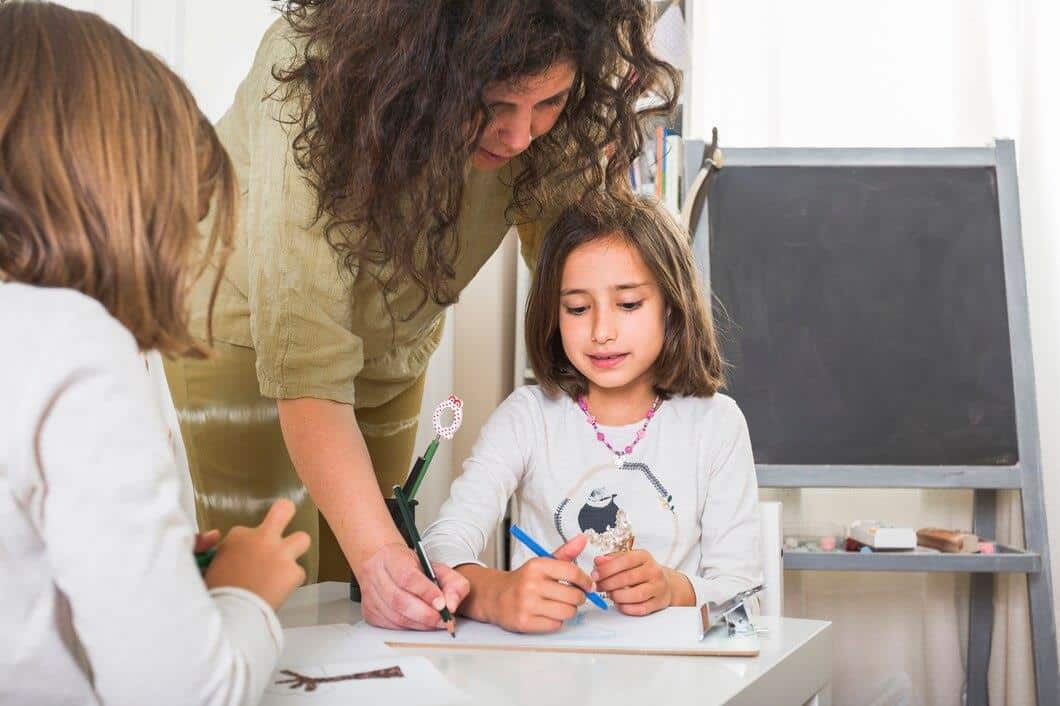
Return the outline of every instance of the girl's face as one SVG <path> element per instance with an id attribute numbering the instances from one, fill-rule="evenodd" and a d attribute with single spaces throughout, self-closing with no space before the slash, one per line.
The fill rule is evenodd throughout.
<path id="1" fill-rule="evenodd" d="M 664 300 L 655 279 L 638 252 L 620 237 L 613 234 L 599 238 L 575 248 L 566 259 L 561 278 L 559 325 L 563 348 L 570 362 L 588 379 L 590 392 L 625 392 L 634 397 L 652 398 L 653 366 L 662 349 L 664 337 Z"/>
<path id="2" fill-rule="evenodd" d="M 532 140 L 548 132 L 556 123 L 565 105 L 575 77 L 575 67 L 570 61 L 557 63 L 541 74 L 531 76 L 515 84 L 505 83 L 490 84 L 484 91 L 483 97 L 491 112 L 490 120 L 471 159 L 473 165 L 480 170 L 496 170 L 528 148 Z"/>

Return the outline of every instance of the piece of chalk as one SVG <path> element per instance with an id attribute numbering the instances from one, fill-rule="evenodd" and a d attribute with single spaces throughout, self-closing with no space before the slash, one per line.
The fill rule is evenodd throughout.
<path id="1" fill-rule="evenodd" d="M 996 546 L 994 542 L 986 541 L 980 541 L 978 547 L 979 545 L 979 552 L 982 554 L 992 554 L 996 553 Z"/>
<path id="2" fill-rule="evenodd" d="M 867 546 L 864 546 L 860 548 L 859 553 L 871 553 L 873 552 L 872 548 Z"/>
<path id="3" fill-rule="evenodd" d="M 836 550 L 836 540 L 834 536 L 822 536 L 819 543 L 822 551 L 830 552 Z"/>

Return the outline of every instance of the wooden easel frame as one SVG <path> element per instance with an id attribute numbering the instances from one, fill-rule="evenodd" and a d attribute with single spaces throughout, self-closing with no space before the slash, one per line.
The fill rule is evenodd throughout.
<path id="1" fill-rule="evenodd" d="M 757 474 L 760 487 L 933 488 L 974 490 L 973 532 L 988 538 L 995 535 L 997 490 L 1020 490 L 1026 550 L 1000 547 L 995 555 L 795 553 L 785 555 L 785 570 L 943 571 L 971 573 L 971 585 L 967 671 L 967 706 L 987 706 L 987 681 L 993 619 L 994 573 L 1015 572 L 1027 574 L 1038 706 L 1060 704 L 1056 634 L 1042 478 L 1037 413 L 1014 142 L 998 139 L 993 146 L 976 148 L 855 149 L 778 148 L 724 149 L 724 167 L 773 166 L 845 166 L 990 167 L 996 170 L 1018 440 L 1019 461 L 1011 466 L 856 466 L 807 466 L 758 464 Z M 694 229 L 693 247 L 704 280 L 710 280 L 708 203 Z M 702 141 L 685 140 L 686 184 L 693 184 L 705 148 Z"/>

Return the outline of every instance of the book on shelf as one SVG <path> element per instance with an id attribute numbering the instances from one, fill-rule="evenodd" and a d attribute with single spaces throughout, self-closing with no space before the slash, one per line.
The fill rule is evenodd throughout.
<path id="1" fill-rule="evenodd" d="M 630 182 L 635 193 L 654 196 L 671 210 L 675 216 L 679 216 L 683 200 L 684 182 L 684 152 L 683 139 L 679 132 L 660 123 L 647 133 L 643 153 L 634 160 L 630 170 Z"/>

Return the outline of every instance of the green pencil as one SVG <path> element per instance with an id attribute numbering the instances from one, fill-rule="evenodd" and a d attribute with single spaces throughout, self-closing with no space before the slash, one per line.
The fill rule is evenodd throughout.
<path id="1" fill-rule="evenodd" d="M 197 552 L 194 554 L 199 570 L 204 571 L 208 568 L 214 557 L 217 551 L 216 547 L 211 547 L 211 548 L 201 552 Z"/>

